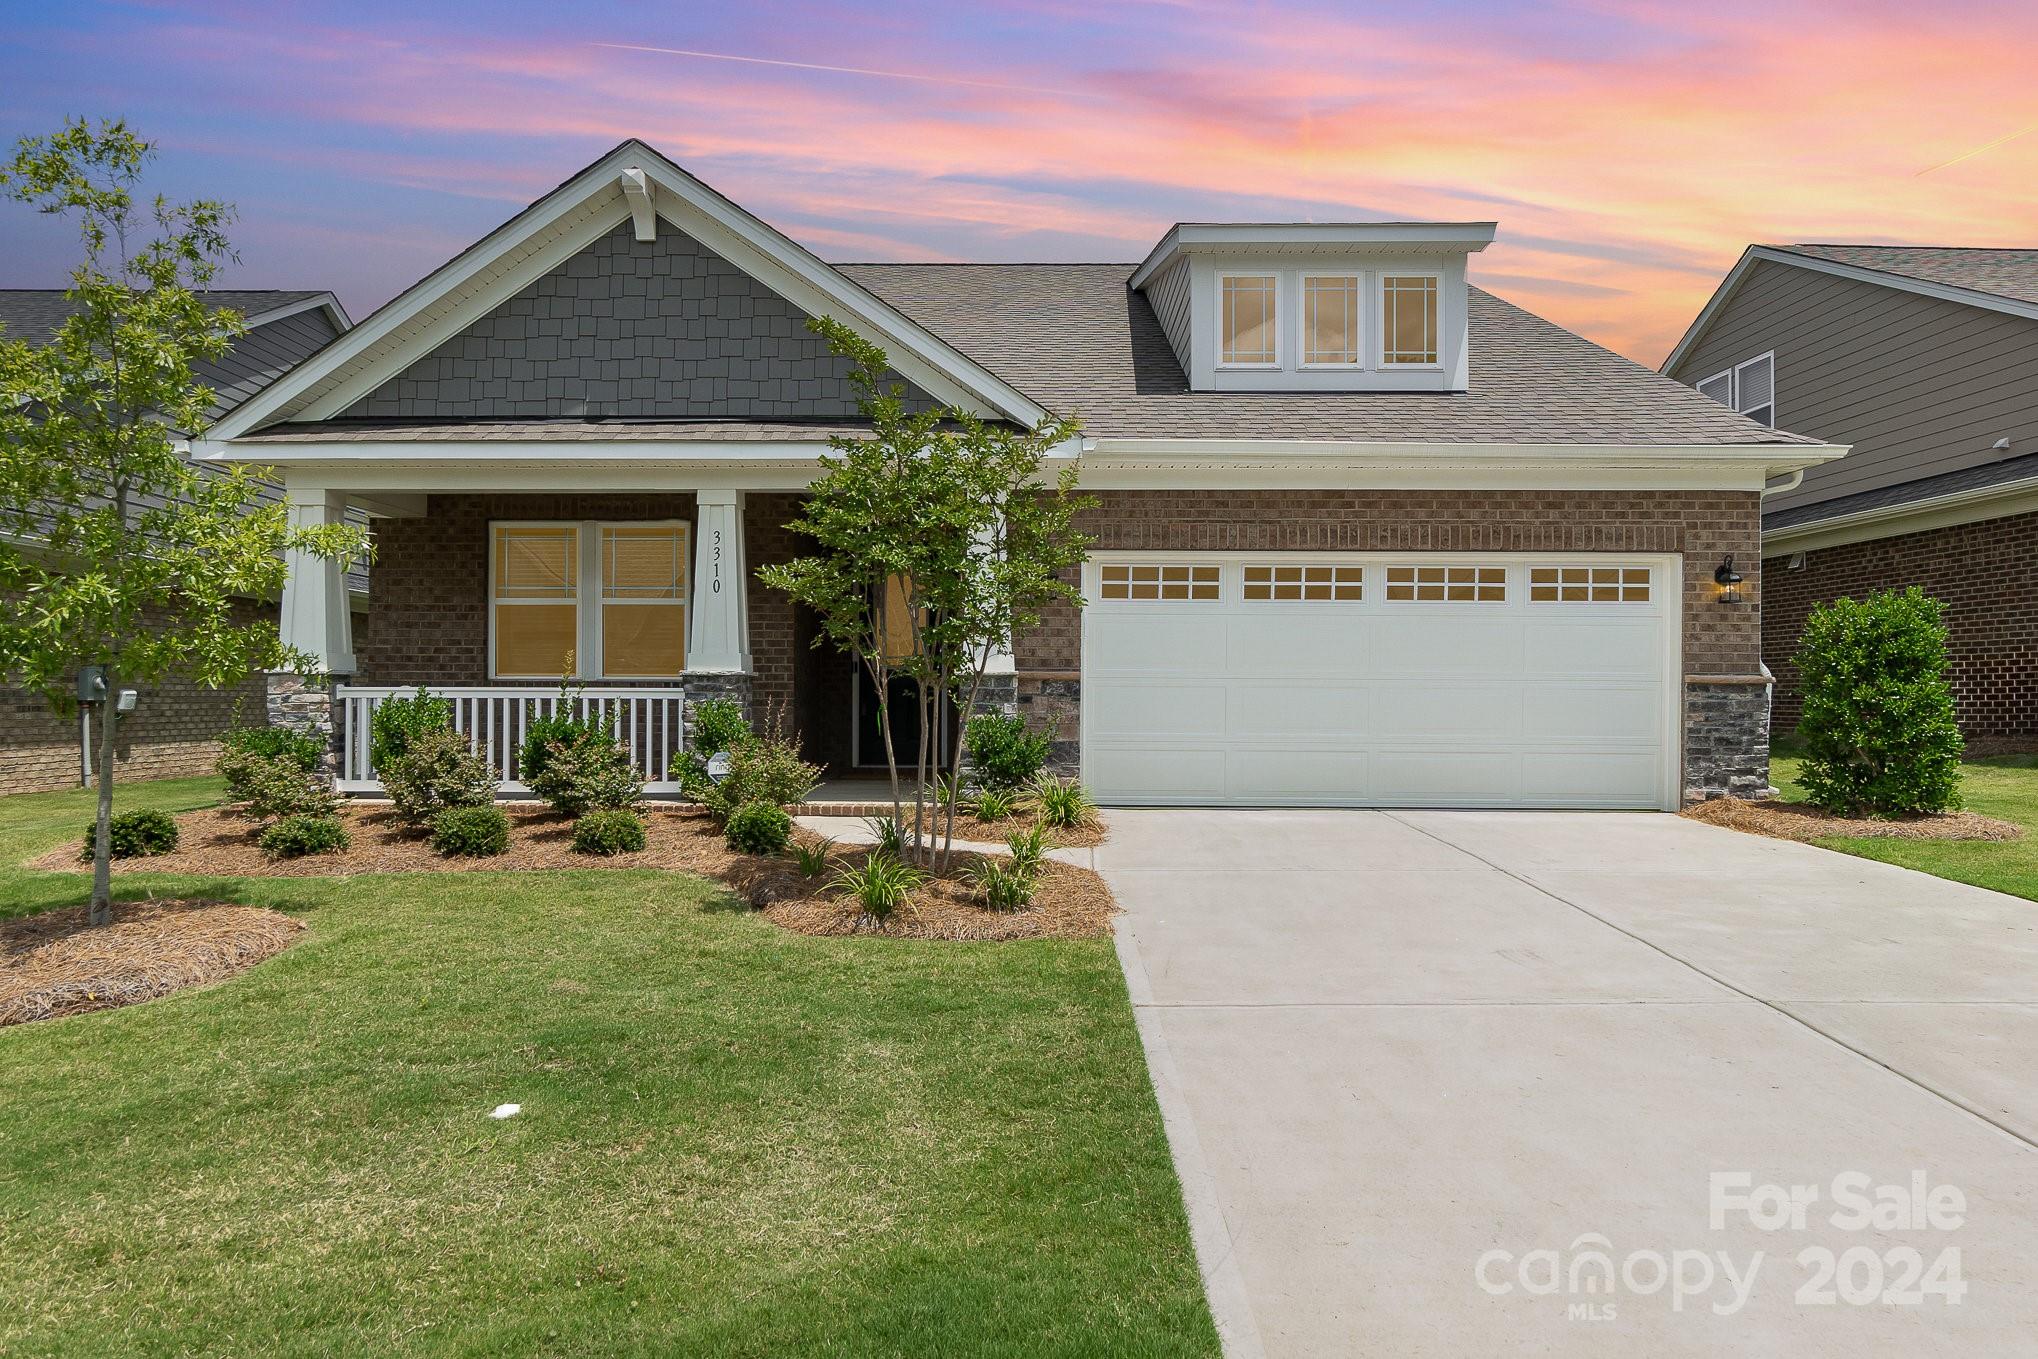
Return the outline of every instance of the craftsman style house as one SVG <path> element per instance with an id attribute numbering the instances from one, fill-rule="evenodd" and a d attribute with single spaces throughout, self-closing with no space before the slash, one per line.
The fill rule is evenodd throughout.
<path id="1" fill-rule="evenodd" d="M 786 528 L 830 438 L 861 428 L 844 367 L 804 325 L 829 314 L 882 345 L 916 400 L 1030 426 L 1050 412 L 1078 415 L 1084 432 L 1057 451 L 1102 504 L 1083 521 L 1096 544 L 1080 581 L 1088 606 L 1055 615 L 1001 659 L 995 700 L 1049 729 L 1104 802 L 1652 807 L 1766 784 L 1767 696 L 1760 666 L 1760 491 L 1845 450 L 1769 428 L 1468 285 L 1468 260 L 1493 239 L 1493 223 L 1177 224 L 1139 264 L 827 264 L 637 141 L 620 145 L 222 420 L 201 454 L 276 465 L 304 522 L 362 507 L 379 518 L 372 635 L 352 638 L 337 567 L 295 561 L 283 611 L 287 639 L 324 659 L 332 688 L 278 685 L 278 714 L 335 725 L 346 787 L 374 787 L 362 726 L 375 701 L 418 682 L 456 697 L 462 726 L 512 781 L 519 725 L 570 676 L 617 718 L 648 774 L 665 769 L 686 704 L 711 693 L 790 713 L 811 755 L 844 772 L 872 763 L 871 700 L 849 658 L 814 646 L 814 621 L 754 580 L 754 568 L 801 550 Z"/>
<path id="2" fill-rule="evenodd" d="M 1764 655 L 1777 680 L 1774 721 L 1787 732 L 1802 714 L 1798 675 L 1792 660 L 1807 613 L 1817 602 L 1918 584 L 1945 603 L 1956 706 L 1962 728 L 1974 746 L 2028 748 L 2038 737 L 2038 616 L 2029 608 L 2038 580 L 2038 250 L 1850 245 L 1750 246 L 1664 364 L 1663 372 L 1768 425 L 1853 446 L 1845 461 L 1808 468 L 1802 479 L 1765 500 L 1763 521 Z"/>

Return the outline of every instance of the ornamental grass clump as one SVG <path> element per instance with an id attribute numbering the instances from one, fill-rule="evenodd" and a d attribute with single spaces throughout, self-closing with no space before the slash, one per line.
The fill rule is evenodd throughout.
<path id="1" fill-rule="evenodd" d="M 964 868 L 964 877 L 975 889 L 989 910 L 1019 910 L 1030 904 L 1037 882 L 1037 874 L 1016 864 L 986 857 Z"/>
<path id="2" fill-rule="evenodd" d="M 927 876 L 922 871 L 882 852 L 873 852 L 861 863 L 840 869 L 832 883 L 836 890 L 855 899 L 864 914 L 878 921 L 885 921 L 907 900 L 911 892 L 925 882 Z"/>
<path id="3" fill-rule="evenodd" d="M 1034 784 L 1034 797 L 1042 824 L 1056 828 L 1071 829 L 1096 825 L 1098 818 L 1097 808 L 1087 788 L 1074 778 L 1043 777 Z"/>
<path id="4" fill-rule="evenodd" d="M 1960 807 L 1959 760 L 1964 744 L 1954 713 L 1942 604 L 1915 587 L 1815 606 L 1807 617 L 1795 661 L 1800 670 L 1803 702 L 1799 733 L 1805 747 L 1800 780 L 1811 802 L 1830 811 L 1885 815 L 1944 812 Z"/>

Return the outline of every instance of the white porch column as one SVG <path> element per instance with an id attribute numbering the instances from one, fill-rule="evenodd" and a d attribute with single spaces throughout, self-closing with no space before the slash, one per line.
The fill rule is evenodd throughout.
<path id="1" fill-rule="evenodd" d="M 747 620 L 747 573 L 742 535 L 743 494 L 734 490 L 716 489 L 698 491 L 694 574 L 687 670 L 749 673 L 751 666 Z"/>
<path id="2" fill-rule="evenodd" d="M 280 609 L 280 631 L 283 642 L 316 658 L 319 669 L 326 674 L 352 675 L 355 667 L 344 562 L 320 558 L 294 548 L 286 553 L 287 574 Z M 345 523 L 346 496 L 323 488 L 289 484 L 286 491 L 289 519 L 293 528 L 313 528 Z"/>
<path id="3" fill-rule="evenodd" d="M 1016 675 L 1016 660 L 1009 650 L 1000 650 L 992 652 L 987 661 L 985 672 L 986 677 Z M 995 543 L 980 538 L 987 550 L 995 550 Z"/>

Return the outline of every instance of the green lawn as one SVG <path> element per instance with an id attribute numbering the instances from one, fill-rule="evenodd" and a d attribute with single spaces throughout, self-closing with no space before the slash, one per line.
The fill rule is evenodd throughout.
<path id="1" fill-rule="evenodd" d="M 302 943 L 230 983 L 132 1007 L 0 1031 L 0 1355 L 1216 1355 L 1217 1348 L 1124 988 L 1108 941 L 951 944 L 812 939 L 781 932 L 701 880 L 646 871 L 248 880 L 116 879 L 124 893 L 200 893 L 274 905 L 309 923 Z M 20 861 L 76 834 L 90 812 L 86 793 L 0 798 L 0 915 L 78 901 L 83 879 L 20 870 Z M 205 806 L 216 786 L 197 779 L 121 790 L 121 806 Z M 512 1100 L 525 1112 L 499 1123 L 485 1111 Z"/>
<path id="2" fill-rule="evenodd" d="M 2038 756 L 2016 755 L 1963 762 L 1962 792 L 1968 809 L 2025 826 L 2026 834 L 2021 840 L 2002 842 L 1925 841 L 1888 838 L 1836 838 L 1819 841 L 1826 847 L 1923 871 L 1934 875 L 2038 900 Z M 1804 795 L 1796 780 L 1799 760 L 1781 757 L 1772 763 L 1772 780 L 1786 801 L 1802 801 Z"/>

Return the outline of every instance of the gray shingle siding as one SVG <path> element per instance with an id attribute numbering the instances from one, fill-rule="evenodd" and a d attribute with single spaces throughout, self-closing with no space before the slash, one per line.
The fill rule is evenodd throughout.
<path id="1" fill-rule="evenodd" d="M 1801 488 L 1766 502 L 1772 513 L 1977 467 L 2038 450 L 2028 432 L 2031 413 L 2038 408 L 2038 321 L 1769 261 L 1758 261 L 1671 376 L 1690 384 L 1772 349 L 1776 355 L 1777 421 L 1783 429 L 1854 447 L 1847 457 L 1808 470 Z M 1991 447 L 2005 435 L 2014 440 L 2009 451 Z"/>
<path id="2" fill-rule="evenodd" d="M 638 242 L 627 221 L 347 409 L 349 418 L 433 420 L 510 420 L 555 418 L 587 412 L 629 418 L 756 420 L 840 420 L 857 412 L 847 364 L 806 328 L 807 313 L 663 220 L 655 242 Z M 915 389 L 908 400 L 923 406 L 934 403 Z"/>

